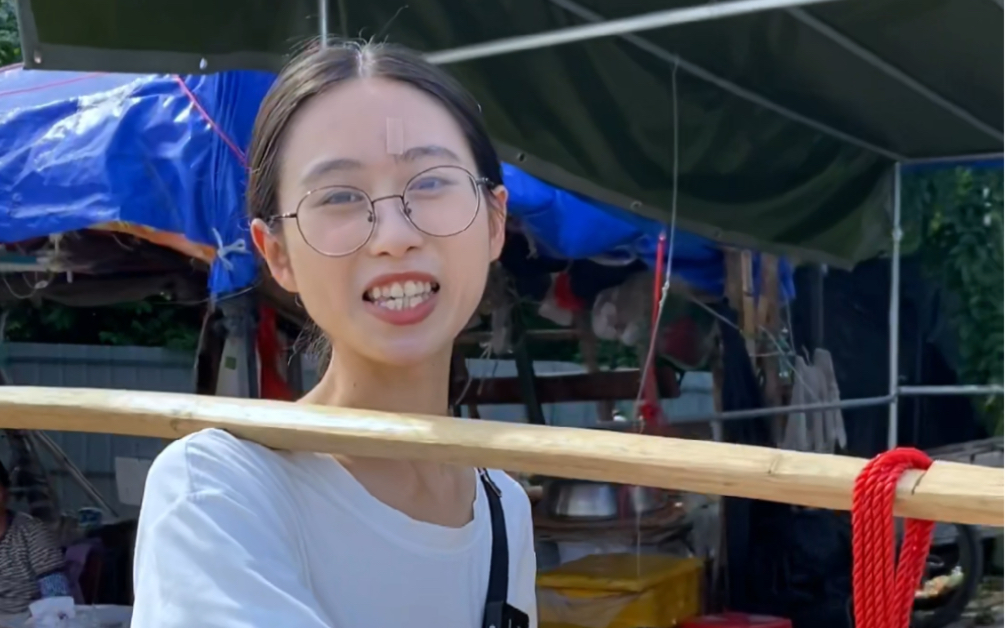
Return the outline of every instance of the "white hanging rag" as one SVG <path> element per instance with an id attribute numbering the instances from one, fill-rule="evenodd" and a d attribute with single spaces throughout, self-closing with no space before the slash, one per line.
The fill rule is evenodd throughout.
<path id="1" fill-rule="evenodd" d="M 824 401 L 831 403 L 837 403 L 841 401 L 840 391 L 837 382 L 832 357 L 829 351 L 822 349 L 816 349 L 813 358 L 814 366 L 819 372 L 824 390 Z M 842 410 L 838 407 L 825 411 L 825 423 L 827 435 L 825 446 L 828 454 L 838 450 L 844 450 L 847 446 L 847 438 Z"/>
<path id="2" fill-rule="evenodd" d="M 810 451 L 810 444 L 807 414 L 803 412 L 792 412 L 788 416 L 782 438 L 778 444 L 778 448 L 800 451 Z M 810 368 L 802 356 L 797 356 L 794 371 L 794 383 L 790 403 L 794 406 L 798 406 L 813 403 L 812 397 L 813 393 L 810 380 L 814 379 L 809 374 Z"/>
<path id="3" fill-rule="evenodd" d="M 838 408 L 805 412 L 793 412 L 789 414 L 779 448 L 793 450 L 832 453 L 847 446 L 847 440 L 842 411 Z M 836 380 L 831 353 L 818 348 L 814 353 L 812 363 L 807 363 L 803 357 L 797 357 L 794 372 L 794 380 L 791 404 L 795 406 L 823 403 L 836 403 L 840 401 L 840 393 Z"/>

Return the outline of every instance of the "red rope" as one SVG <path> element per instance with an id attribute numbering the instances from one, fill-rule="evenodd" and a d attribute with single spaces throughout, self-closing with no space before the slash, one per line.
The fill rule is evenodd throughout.
<path id="1" fill-rule="evenodd" d="M 895 522 L 893 508 L 897 484 L 904 472 L 912 469 L 927 470 L 933 462 L 923 453 L 914 449 L 902 448 L 889 451 L 876 457 L 867 464 L 855 482 L 852 510 L 853 544 L 853 583 L 855 628 L 908 628 L 910 621 L 915 593 L 922 577 L 930 547 L 934 522 L 907 520 L 899 561 L 895 561 Z"/>
<path id="2" fill-rule="evenodd" d="M 193 106 L 200 114 L 211 128 L 230 150 L 238 160 L 242 166 L 246 166 L 246 157 L 244 153 L 237 145 L 217 123 L 215 119 L 208 113 L 193 91 L 189 87 L 181 75 L 174 75 L 174 79 L 182 91 L 190 100 Z"/>
<path id="3" fill-rule="evenodd" d="M 645 427 L 652 432 L 662 419 L 662 412 L 660 406 L 660 394 L 656 372 L 656 357 L 654 352 L 659 334 L 660 314 L 659 308 L 664 280 L 664 265 L 666 261 L 666 255 L 667 235 L 665 229 L 659 234 L 654 269 L 654 278 L 651 320 L 651 333 L 646 359 L 650 361 L 645 367 L 647 371 L 646 381 L 641 382 L 644 400 L 639 409 L 640 416 Z"/>

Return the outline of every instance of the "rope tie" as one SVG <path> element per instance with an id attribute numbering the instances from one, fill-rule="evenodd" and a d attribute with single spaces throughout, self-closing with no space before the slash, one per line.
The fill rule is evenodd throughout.
<path id="1" fill-rule="evenodd" d="M 234 268 L 233 263 L 228 257 L 233 254 L 249 254 L 246 242 L 242 239 L 238 239 L 230 243 L 225 245 L 219 231 L 213 227 L 212 233 L 216 241 L 216 257 L 226 270 L 233 271 Z"/>
<path id="2" fill-rule="evenodd" d="M 852 512 L 853 548 L 853 603 L 856 628 L 909 628 L 916 591 L 923 574 L 931 544 L 934 522 L 907 519 L 899 561 L 895 557 L 895 519 L 893 510 L 897 484 L 907 470 L 928 470 L 933 462 L 927 455 L 915 449 L 899 448 L 884 453 L 869 461 L 857 479 L 854 488 Z"/>

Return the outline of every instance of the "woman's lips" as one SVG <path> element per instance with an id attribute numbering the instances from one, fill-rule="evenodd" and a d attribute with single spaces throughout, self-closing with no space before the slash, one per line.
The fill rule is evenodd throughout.
<path id="1" fill-rule="evenodd" d="M 379 319 L 389 324 L 401 326 L 414 325 L 420 323 L 430 316 L 435 308 L 438 294 L 434 292 L 430 292 L 421 299 L 409 298 L 404 304 L 399 306 L 381 302 L 365 301 L 364 305 L 367 311 Z"/>
<path id="2" fill-rule="evenodd" d="M 366 309 L 377 318 L 392 325 L 414 325 L 426 319 L 435 308 L 439 285 L 431 275 L 413 272 L 381 276 L 371 282 L 363 296 Z"/>

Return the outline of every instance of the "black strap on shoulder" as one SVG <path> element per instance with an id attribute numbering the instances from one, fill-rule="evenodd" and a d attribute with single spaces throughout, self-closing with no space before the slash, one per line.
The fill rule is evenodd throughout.
<path id="1" fill-rule="evenodd" d="M 528 614 L 508 604 L 509 556 L 507 532 L 501 497 L 501 491 L 485 470 L 479 470 L 480 477 L 484 486 L 490 512 L 492 539 L 490 573 L 482 628 L 530 628 Z"/>
<path id="2" fill-rule="evenodd" d="M 508 599 L 509 555 L 507 533 L 501 499 L 501 491 L 485 470 L 480 470 L 479 474 L 484 487 L 490 512 L 492 539 L 490 571 L 487 592 L 483 628 L 503 628 L 504 612 Z"/>

